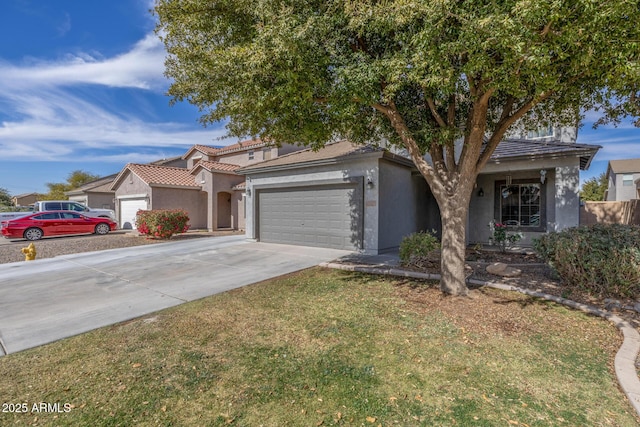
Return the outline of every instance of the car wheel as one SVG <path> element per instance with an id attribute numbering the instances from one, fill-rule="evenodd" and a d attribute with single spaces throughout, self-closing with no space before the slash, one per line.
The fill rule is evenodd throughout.
<path id="1" fill-rule="evenodd" d="M 110 228 L 108 224 L 104 223 L 99 223 L 95 228 L 95 233 L 100 235 L 104 235 L 108 233 L 110 230 Z"/>
<path id="2" fill-rule="evenodd" d="M 42 238 L 43 234 L 42 230 L 38 228 L 28 228 L 24 233 L 24 238 L 31 241 L 39 240 Z"/>

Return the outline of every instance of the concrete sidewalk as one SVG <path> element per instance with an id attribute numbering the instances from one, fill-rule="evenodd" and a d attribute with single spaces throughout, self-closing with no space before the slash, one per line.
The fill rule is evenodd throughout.
<path id="1" fill-rule="evenodd" d="M 310 267 L 350 253 L 346 251 L 318 248 L 247 242 L 244 236 L 226 236 L 69 255 L 40 260 L 0 265 L 0 355 L 13 353 L 105 326 L 138 317 L 155 311 Z"/>

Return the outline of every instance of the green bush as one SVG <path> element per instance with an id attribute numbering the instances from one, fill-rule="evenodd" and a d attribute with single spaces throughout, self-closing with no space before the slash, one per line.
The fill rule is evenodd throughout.
<path id="1" fill-rule="evenodd" d="M 189 218 L 186 212 L 182 210 L 138 210 L 136 218 L 136 226 L 138 231 L 142 234 L 152 237 L 164 239 L 170 238 L 173 234 L 186 232 L 190 226 L 188 224 Z"/>
<path id="2" fill-rule="evenodd" d="M 583 226 L 567 229 L 557 233 L 550 233 L 534 240 L 534 247 L 539 256 L 552 266 L 569 290 L 574 289 L 585 291 L 592 295 L 610 297 L 637 298 L 640 294 L 640 226 L 609 224 L 597 224 L 589 226 Z"/>
<path id="3" fill-rule="evenodd" d="M 440 244 L 438 240 L 435 236 L 435 231 L 423 232 L 414 233 L 404 237 L 400 245 L 400 259 L 402 263 L 406 265 L 419 263 L 420 261 L 434 256 L 434 252 L 440 248 Z"/>

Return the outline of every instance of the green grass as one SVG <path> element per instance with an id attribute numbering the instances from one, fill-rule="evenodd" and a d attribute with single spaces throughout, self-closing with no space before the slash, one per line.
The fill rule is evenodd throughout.
<path id="1" fill-rule="evenodd" d="M 139 426 L 267 426 L 368 425 L 555 426 L 637 426 L 633 411 L 618 388 L 611 364 L 621 339 L 616 329 L 605 321 L 524 296 L 492 290 L 483 290 L 472 299 L 445 298 L 430 285 L 321 269 L 314 269 L 191 303 L 144 318 L 106 328 L 43 347 L 0 358 L 0 395 L 6 403 L 67 403 L 73 406 L 69 413 L 0 413 L 0 425 Z"/>

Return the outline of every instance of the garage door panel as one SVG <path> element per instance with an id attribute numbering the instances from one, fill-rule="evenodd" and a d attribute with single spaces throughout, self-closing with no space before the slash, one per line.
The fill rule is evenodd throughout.
<path id="1" fill-rule="evenodd" d="M 308 187 L 304 188 L 263 190 L 258 192 L 259 237 L 261 241 L 325 247 L 354 250 L 360 248 L 362 237 L 362 194 L 354 185 Z"/>
<path id="2" fill-rule="evenodd" d="M 145 199 L 132 199 L 128 200 L 120 200 L 120 228 L 125 229 L 131 229 L 135 228 L 135 218 L 139 209 L 145 210 L 148 208 L 147 203 Z"/>

